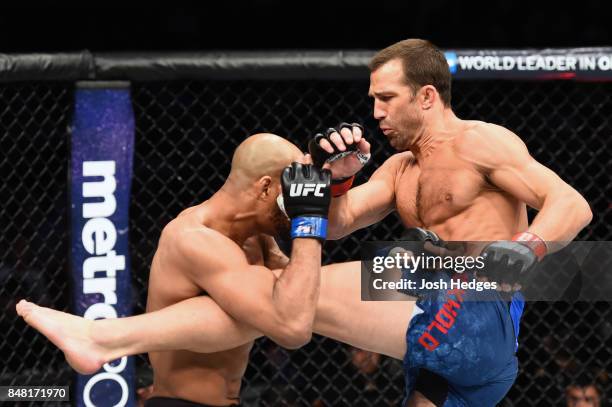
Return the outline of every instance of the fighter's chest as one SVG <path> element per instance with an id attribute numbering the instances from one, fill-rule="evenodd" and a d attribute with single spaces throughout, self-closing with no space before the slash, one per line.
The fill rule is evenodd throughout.
<path id="1" fill-rule="evenodd" d="M 425 226 L 430 226 L 442 223 L 446 220 L 460 213 L 472 204 L 482 191 L 485 182 L 483 176 L 471 168 L 459 165 L 449 165 L 442 162 L 434 162 L 424 166 L 411 169 L 403 173 L 396 184 L 396 204 L 398 212 L 405 224 Z"/>

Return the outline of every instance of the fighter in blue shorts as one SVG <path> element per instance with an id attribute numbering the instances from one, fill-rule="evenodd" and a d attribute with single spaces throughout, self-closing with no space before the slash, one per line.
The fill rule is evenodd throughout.
<path id="1" fill-rule="evenodd" d="M 373 112 L 381 131 L 397 153 L 388 158 L 363 185 L 349 189 L 356 173 L 364 166 L 360 157 L 370 152 L 370 143 L 364 139 L 361 126 L 344 124 L 317 136 L 310 143 L 314 164 L 331 163 L 332 181 L 338 191 L 330 207 L 328 238 L 336 239 L 362 228 L 376 223 L 395 211 L 407 229 L 417 227 L 430 230 L 446 241 L 483 242 L 482 252 L 502 289 L 510 293 L 517 276 L 526 272 L 546 254 L 560 249 L 591 221 L 592 213 L 586 200 L 552 171 L 536 161 L 518 136 L 504 127 L 484 122 L 457 118 L 451 107 L 451 76 L 444 54 L 427 40 L 411 39 L 398 42 L 378 52 L 370 62 L 370 96 L 373 100 Z M 517 374 L 516 346 L 523 303 L 518 292 L 506 300 L 497 292 L 473 295 L 484 297 L 461 301 L 449 291 L 441 291 L 418 299 L 406 337 L 407 348 L 404 360 L 406 369 L 406 388 L 409 406 L 451 405 L 492 406 L 501 400 L 510 388 Z M 452 326 L 432 325 L 440 312 L 450 312 L 454 320 Z M 528 224 L 527 205 L 539 211 L 532 223 Z M 460 309 L 449 308 L 449 301 L 461 302 Z M 442 383 L 442 391 L 435 389 L 435 383 Z"/>
<path id="2" fill-rule="evenodd" d="M 407 293 L 418 297 L 413 315 L 406 333 L 407 349 L 404 359 L 406 396 L 418 391 L 434 404 L 447 407 L 456 406 L 496 405 L 508 391 L 514 382 L 518 371 L 518 362 L 515 355 L 518 345 L 519 324 L 524 305 L 523 296 L 518 292 L 511 294 L 501 293 L 494 289 L 484 289 L 480 291 L 473 289 L 452 288 L 431 290 L 417 289 Z M 478 281 L 474 273 L 421 270 L 416 272 L 405 269 L 401 277 L 412 281 L 443 281 L 449 285 L 451 281 L 460 282 Z M 408 230 L 409 239 L 427 240 L 440 247 L 444 244 L 435 233 L 416 228 Z"/>
<path id="3" fill-rule="evenodd" d="M 515 326 L 518 326 L 519 313 L 511 314 L 503 301 L 490 298 L 482 301 L 462 301 L 452 328 L 446 334 L 436 331 L 438 338 L 435 343 L 424 343 L 423 336 L 431 332 L 428 328 L 445 305 L 452 301 L 461 301 L 457 293 L 440 292 L 439 296 L 418 301 L 417 305 L 423 312 L 414 316 L 406 336 L 408 349 L 404 361 L 406 395 L 411 395 L 416 389 L 436 405 L 451 406 L 494 406 L 502 399 L 514 383 L 518 370 L 518 362 L 515 355 L 516 345 Z"/>

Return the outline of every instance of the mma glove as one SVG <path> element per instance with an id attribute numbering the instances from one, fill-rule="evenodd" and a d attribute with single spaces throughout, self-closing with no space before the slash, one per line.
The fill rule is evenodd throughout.
<path id="1" fill-rule="evenodd" d="M 519 282 L 521 276 L 535 268 L 538 262 L 546 253 L 547 248 L 545 242 L 535 234 L 524 232 L 514 236 L 511 241 L 500 241 L 489 244 L 482 252 L 485 264 L 485 274 L 490 280 L 502 283 L 507 283 L 511 285 Z"/>
<path id="2" fill-rule="evenodd" d="M 371 157 L 371 154 L 365 154 L 360 151 L 356 143 L 346 145 L 346 151 L 340 151 L 335 144 L 330 139 L 330 135 L 337 131 L 339 135 L 342 129 L 347 128 L 352 132 L 355 128 L 359 128 L 363 135 L 364 131 L 364 127 L 357 123 L 346 123 L 342 122 L 337 128 L 329 128 L 323 133 L 317 133 L 309 142 L 308 149 L 313 161 L 314 165 L 320 168 L 326 163 L 332 163 L 349 155 L 355 155 L 361 167 L 365 166 Z M 341 196 L 349 190 L 354 180 L 355 174 L 360 168 L 352 174 L 343 178 L 332 179 L 332 195 L 335 197 Z M 326 139 L 334 149 L 334 153 L 329 153 L 319 146 L 322 139 Z"/>
<path id="3" fill-rule="evenodd" d="M 421 228 L 408 228 L 402 234 L 400 240 L 410 242 L 414 242 L 412 251 L 416 251 L 416 255 L 421 252 L 431 255 L 436 255 L 435 251 L 440 251 L 435 248 L 446 249 L 447 243 L 443 240 L 433 231 Z M 427 245 L 428 241 L 431 245 Z"/>
<path id="4" fill-rule="evenodd" d="M 318 168 L 310 164 L 304 164 L 293 162 L 290 167 L 285 168 L 281 176 L 281 180 L 284 208 L 291 221 L 291 238 L 314 238 L 322 241 L 326 239 L 328 210 L 331 200 L 331 192 L 330 188 L 331 174 L 330 170 Z"/>
<path id="5" fill-rule="evenodd" d="M 429 241 L 436 246 L 443 246 L 444 242 L 440 238 L 435 232 L 421 228 L 410 228 L 405 230 L 401 237 L 401 240 L 414 241 L 420 241 L 424 242 Z"/>
<path id="6" fill-rule="evenodd" d="M 391 247 L 391 246 L 381 248 L 376 252 L 376 256 L 392 256 L 396 253 L 405 252 L 408 248 L 410 252 L 419 251 L 423 251 L 423 247 L 426 242 L 431 242 L 433 245 L 443 247 L 444 243 L 435 232 L 420 228 L 409 228 L 403 232 L 399 240 L 405 242 L 414 242 L 417 244 L 411 245 L 405 244 L 402 246 Z"/>
<path id="7" fill-rule="evenodd" d="M 408 228 L 402 234 L 400 238 L 402 245 L 393 249 L 389 252 L 388 256 L 394 256 L 396 252 L 402 253 L 407 251 L 414 256 L 433 256 L 438 255 L 429 249 L 444 248 L 446 244 L 435 232 L 421 228 Z M 409 265 L 402 269 L 402 278 L 406 280 L 414 282 L 415 287 L 420 287 L 424 281 L 431 282 L 438 277 L 432 272 L 438 270 L 424 267 L 423 266 L 414 268 L 413 266 Z M 397 290 L 402 293 L 419 298 L 424 298 L 429 295 L 433 294 L 435 290 L 418 288 L 408 289 Z"/>

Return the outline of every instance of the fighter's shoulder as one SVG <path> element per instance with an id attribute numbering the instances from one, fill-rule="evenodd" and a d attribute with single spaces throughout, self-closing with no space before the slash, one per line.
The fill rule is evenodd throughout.
<path id="1" fill-rule="evenodd" d="M 508 159 L 514 156 L 509 153 L 518 149 L 526 151 L 526 147 L 523 141 L 514 133 L 505 127 L 491 123 L 479 121 L 470 121 L 466 123 L 466 128 L 458 136 L 454 145 L 455 149 L 460 156 L 475 158 L 486 161 Z"/>
<path id="2" fill-rule="evenodd" d="M 244 258 L 244 253 L 236 243 L 221 233 L 203 225 L 192 224 L 191 222 L 185 222 L 183 218 L 176 218 L 164 227 L 160 241 L 160 245 L 164 245 L 165 251 L 179 261 L 185 261 L 189 262 L 194 261 L 216 264 L 227 262 L 229 260 L 238 260 Z"/>
<path id="3" fill-rule="evenodd" d="M 413 153 L 409 151 L 404 152 L 396 153 L 383 162 L 377 171 L 391 172 L 396 173 L 401 171 L 405 168 L 410 166 L 416 162 L 415 158 Z"/>

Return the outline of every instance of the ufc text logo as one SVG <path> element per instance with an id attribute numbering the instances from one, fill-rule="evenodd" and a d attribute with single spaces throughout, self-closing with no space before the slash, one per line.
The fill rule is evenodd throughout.
<path id="1" fill-rule="evenodd" d="M 308 196 L 309 194 L 314 192 L 314 196 L 321 197 L 325 196 L 321 191 L 327 184 L 318 184 L 311 183 L 307 184 L 290 184 L 290 197 L 303 196 Z"/>

